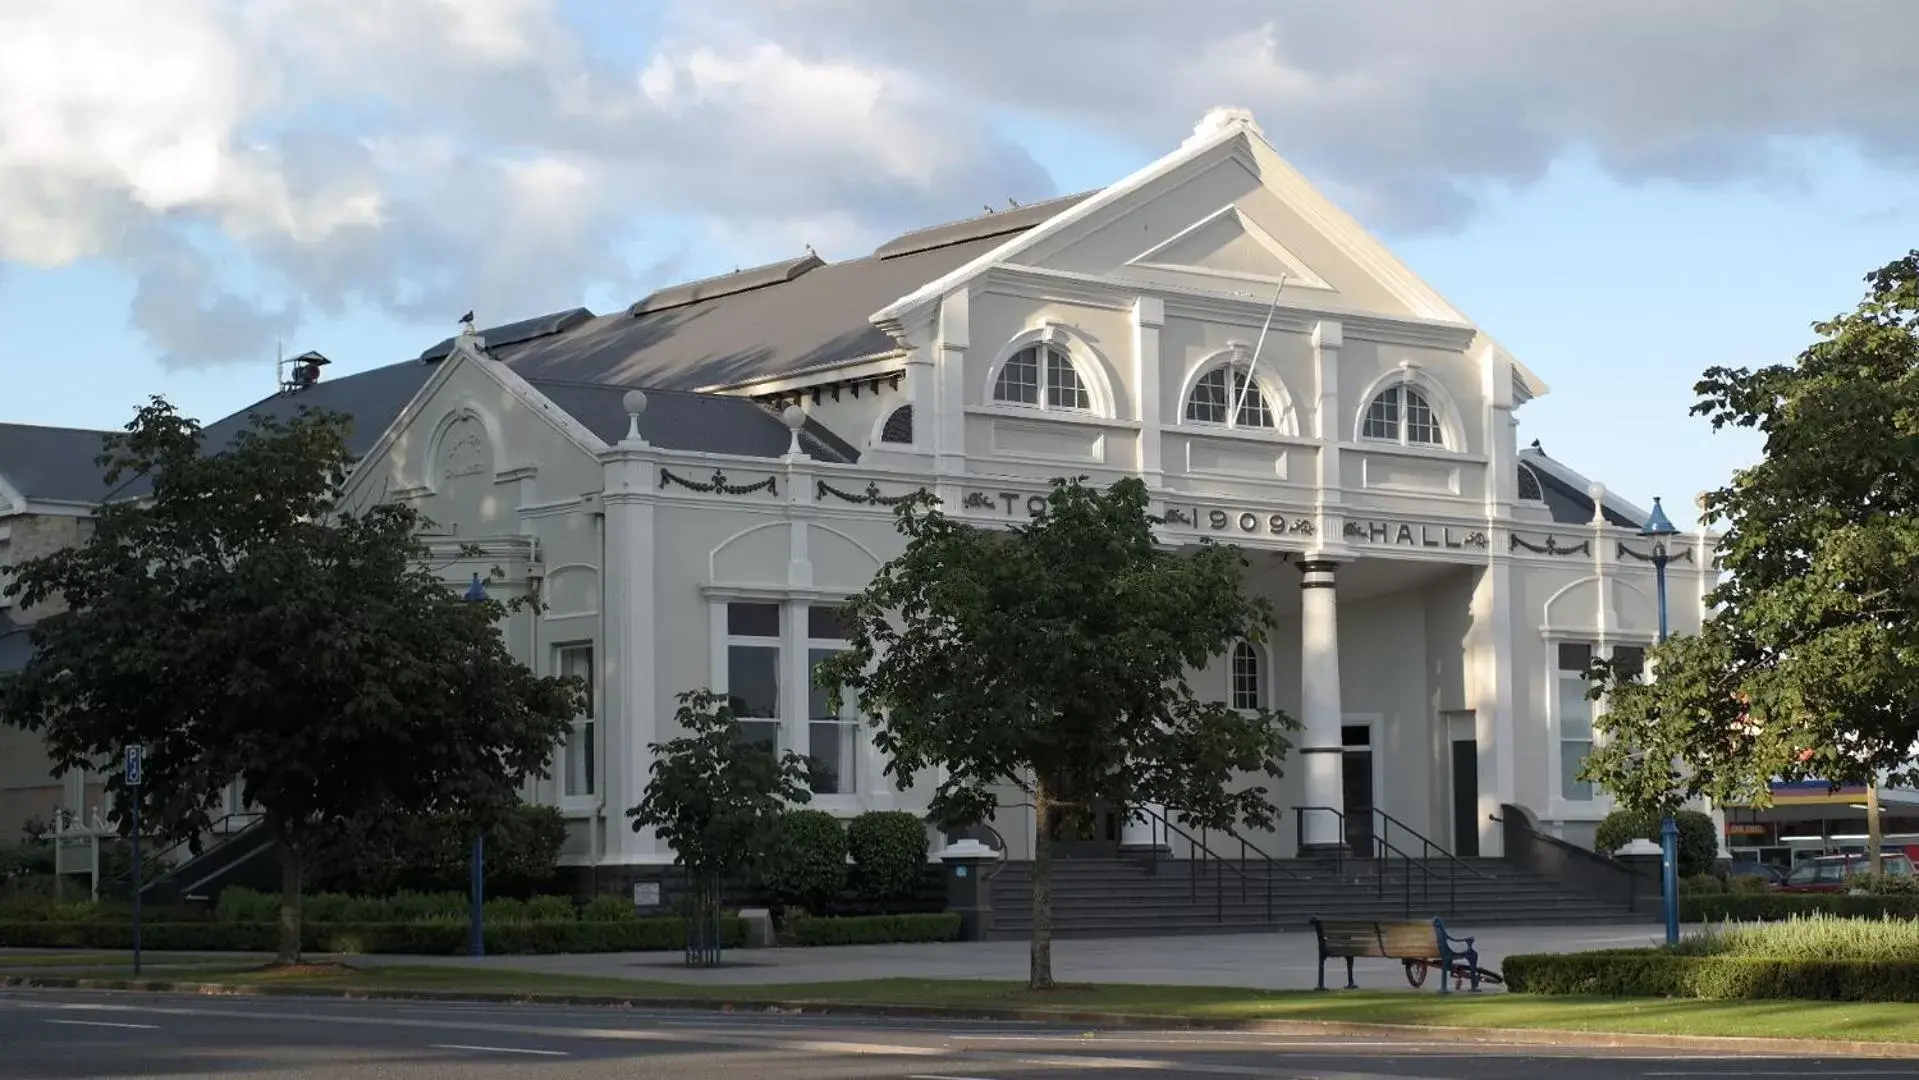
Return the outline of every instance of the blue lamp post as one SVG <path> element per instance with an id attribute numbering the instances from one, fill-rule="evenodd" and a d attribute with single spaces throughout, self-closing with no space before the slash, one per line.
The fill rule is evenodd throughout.
<path id="1" fill-rule="evenodd" d="M 484 832 L 476 830 L 472 846 L 470 871 L 469 956 L 484 957 Z M 462 601 L 476 603 L 487 601 L 488 593 L 477 571 L 462 596 Z"/>
<path id="2" fill-rule="evenodd" d="M 1666 540 L 1679 532 L 1664 512 L 1659 498 L 1655 497 L 1652 511 L 1639 533 L 1651 541 L 1650 561 L 1655 569 L 1658 640 L 1664 642 L 1668 635 L 1666 571 L 1670 558 Z M 1662 853 L 1662 885 L 1666 940 L 1669 945 L 1676 944 L 1679 936 L 1678 901 L 1678 831 L 1675 817 L 1668 813 L 1661 822 L 1660 832 Z"/>

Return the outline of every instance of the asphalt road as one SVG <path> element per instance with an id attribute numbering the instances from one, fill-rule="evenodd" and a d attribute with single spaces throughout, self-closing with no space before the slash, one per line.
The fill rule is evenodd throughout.
<path id="1" fill-rule="evenodd" d="M 1919 1062 L 1675 1055 L 1667 1052 L 1590 1050 L 1352 1038 L 1304 1038 L 1212 1033 L 1092 1033 L 1052 1026 L 543 1007 L 257 998 L 211 998 L 21 991 L 0 993 L 0 1078 L 218 1077 L 227 1078 L 457 1080 L 513 1077 L 648 1080 L 1054 1080 L 1107 1076 L 1152 1080 L 1252 1077 L 1327 1080 L 1692 1080 L 1741 1077 L 1919 1078 Z"/>

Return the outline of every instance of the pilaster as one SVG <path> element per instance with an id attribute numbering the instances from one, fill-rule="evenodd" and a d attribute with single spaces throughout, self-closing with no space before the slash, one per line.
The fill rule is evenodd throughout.
<path id="1" fill-rule="evenodd" d="M 1484 491 L 1486 512 L 1490 525 L 1511 520 L 1517 495 L 1517 419 L 1514 413 L 1512 360 L 1499 350 L 1486 343 L 1481 357 L 1482 393 L 1486 408 L 1483 420 L 1488 461 Z"/>
<path id="2" fill-rule="evenodd" d="M 1343 343 L 1343 327 L 1338 321 L 1322 320 L 1315 325 L 1312 335 L 1314 353 L 1315 393 L 1311 418 L 1311 435 L 1320 442 L 1315 480 L 1316 534 L 1325 542 L 1339 536 L 1342 481 L 1341 447 L 1341 410 L 1338 383 L 1339 353 Z"/>
<path id="3" fill-rule="evenodd" d="M 1163 299 L 1143 296 L 1137 299 L 1133 307 L 1134 337 L 1134 380 L 1141 424 L 1139 451 L 1139 467 L 1142 478 L 1150 490 L 1157 491 L 1163 486 L 1163 425 L 1165 421 L 1161 400 L 1163 377 L 1161 358 L 1161 337 L 1165 319 Z"/>
<path id="4" fill-rule="evenodd" d="M 651 447 L 638 434 L 638 418 L 646 406 L 643 393 L 628 393 L 629 435 L 602 457 L 604 478 L 606 607 L 600 660 L 605 698 L 607 827 L 606 861 L 616 864 L 655 863 L 667 858 L 651 828 L 635 834 L 626 823 L 623 813 L 643 799 L 652 763 L 651 745 L 658 741 L 659 723 L 655 670 L 657 655 L 655 556 L 657 545 L 653 478 L 658 465 Z"/>
<path id="5" fill-rule="evenodd" d="M 970 345 L 970 295 L 962 289 L 945 296 L 940 302 L 935 349 L 936 384 L 938 389 L 935 417 L 929 417 L 936 427 L 936 472 L 940 479 L 940 498 L 956 505 L 959 485 L 966 471 L 965 423 L 967 366 L 966 355 Z M 915 424 L 922 419 L 916 409 Z"/>

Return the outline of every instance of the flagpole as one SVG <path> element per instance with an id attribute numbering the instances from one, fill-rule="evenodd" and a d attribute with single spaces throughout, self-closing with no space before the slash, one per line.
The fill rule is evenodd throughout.
<path id="1" fill-rule="evenodd" d="M 1244 383 L 1237 388 L 1227 420 L 1229 426 L 1237 426 L 1240 409 L 1243 405 L 1247 393 L 1253 384 L 1253 375 L 1277 305 L 1284 286 L 1285 276 L 1283 272 L 1279 277 L 1277 286 L 1252 354 Z"/>

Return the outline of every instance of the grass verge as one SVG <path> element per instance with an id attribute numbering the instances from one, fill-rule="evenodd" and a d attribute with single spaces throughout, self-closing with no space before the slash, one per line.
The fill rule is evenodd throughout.
<path id="1" fill-rule="evenodd" d="M 150 977 L 239 988 L 351 992 L 551 996 L 584 1001 L 818 1005 L 909 1006 L 982 1014 L 1018 1012 L 1092 1021 L 1101 1015 L 1220 1023 L 1268 1020 L 1451 1028 L 1545 1030 L 1600 1034 L 1729 1037 L 1919 1043 L 1919 1012 L 1909 1004 L 1577 998 L 1498 994 L 1441 996 L 1435 993 L 1270 991 L 1231 988 L 1139 985 L 1068 986 L 1052 993 L 1034 994 L 1018 984 L 992 981 L 896 979 L 739 987 L 694 986 L 680 983 L 438 966 L 332 967 L 285 974 L 229 961 L 184 966 L 176 971 L 149 970 Z M 127 979 L 127 965 L 25 965 L 17 955 L 0 958 L 0 976 L 30 974 L 67 978 Z"/>

